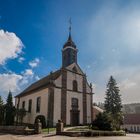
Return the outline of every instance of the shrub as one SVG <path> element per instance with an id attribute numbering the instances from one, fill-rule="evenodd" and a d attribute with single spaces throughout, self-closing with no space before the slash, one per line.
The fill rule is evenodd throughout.
<path id="1" fill-rule="evenodd" d="M 96 118 L 92 123 L 92 129 L 96 128 L 97 131 L 97 129 L 100 130 L 112 130 L 111 123 L 111 122 L 107 114 L 105 113 L 99 113 L 96 117 Z"/>

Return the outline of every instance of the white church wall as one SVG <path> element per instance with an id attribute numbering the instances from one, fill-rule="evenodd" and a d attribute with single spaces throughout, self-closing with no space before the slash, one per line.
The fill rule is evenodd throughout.
<path id="1" fill-rule="evenodd" d="M 82 71 L 76 63 L 74 63 L 70 65 L 66 68 L 72 71 L 74 66 L 75 68 L 76 66 L 77 72 L 77 73 L 82 74 L 84 73 Z"/>
<path id="2" fill-rule="evenodd" d="M 89 94 L 86 95 L 87 99 L 87 123 L 91 123 L 91 95 Z"/>
<path id="3" fill-rule="evenodd" d="M 17 109 L 18 99 L 18 98 L 15 98 L 15 106 Z"/>
<path id="4" fill-rule="evenodd" d="M 56 86 L 61 87 L 62 85 L 62 76 L 60 75 L 54 82 Z"/>
<path id="5" fill-rule="evenodd" d="M 79 118 L 80 124 L 83 124 L 83 97 L 82 93 L 78 93 L 69 91 L 67 91 L 67 117 L 66 115 L 67 119 L 67 123 L 66 121 L 67 125 L 70 125 L 70 118 L 71 120 L 70 115 L 70 110 L 72 109 L 71 106 L 72 105 L 71 100 L 73 98 L 77 98 L 78 100 L 79 106 L 78 110 L 80 111 L 79 117 L 81 118 Z"/>
<path id="6" fill-rule="evenodd" d="M 55 88 L 54 93 L 54 117 L 53 122 L 54 120 L 54 124 L 55 126 L 57 122 L 59 122 L 57 121 L 61 119 L 61 89 L 59 89 Z"/>
<path id="7" fill-rule="evenodd" d="M 78 91 L 83 92 L 83 77 L 84 76 L 80 75 L 67 71 L 67 89 L 72 90 L 73 90 L 73 80 L 76 80 L 78 84 Z"/>
<path id="8" fill-rule="evenodd" d="M 91 89 L 88 83 L 87 82 L 86 87 L 87 93 L 91 93 Z"/>
<path id="9" fill-rule="evenodd" d="M 34 124 L 34 123 L 36 116 L 40 115 L 44 115 L 45 117 L 46 118 L 47 118 L 47 114 L 48 106 L 47 102 L 48 100 L 48 88 L 41 90 L 32 94 L 30 94 L 26 96 L 21 97 L 20 100 L 19 108 L 22 108 L 22 102 L 25 101 L 25 108 L 28 112 L 28 102 L 31 98 L 32 100 L 32 106 L 31 113 L 27 113 L 23 120 L 24 123 L 27 123 Z M 40 112 L 38 113 L 36 113 L 36 105 L 37 97 L 41 97 L 41 99 Z"/>

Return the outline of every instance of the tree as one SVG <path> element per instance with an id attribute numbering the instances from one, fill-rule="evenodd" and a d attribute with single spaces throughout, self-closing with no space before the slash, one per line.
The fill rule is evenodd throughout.
<path id="1" fill-rule="evenodd" d="M 19 109 L 17 109 L 16 112 L 16 117 L 18 118 L 18 122 L 22 125 L 23 121 L 23 119 L 26 115 L 26 110 L 23 108 Z"/>
<path id="2" fill-rule="evenodd" d="M 122 124 L 122 113 L 121 108 L 122 110 L 121 95 L 119 94 L 119 90 L 120 91 L 118 86 L 117 85 L 116 80 L 112 77 L 114 76 L 111 76 L 107 85 L 107 88 L 105 100 L 105 105 L 104 105 L 106 113 L 108 113 L 112 119 L 112 125 L 113 129 L 120 129 L 120 125 Z"/>
<path id="3" fill-rule="evenodd" d="M 97 118 L 93 121 L 92 125 L 92 129 L 106 130 L 112 130 L 111 126 L 111 122 L 110 118 L 107 113 L 103 112 L 105 113 L 100 113 L 95 117 Z"/>
<path id="4" fill-rule="evenodd" d="M 1 95 L 0 97 L 0 125 L 2 125 L 4 121 L 4 105 Z"/>
<path id="5" fill-rule="evenodd" d="M 6 103 L 5 108 L 5 124 L 8 125 L 13 125 L 14 123 L 15 112 L 15 108 L 13 104 L 13 99 L 11 91 L 9 91 L 9 92 Z"/>
<path id="6" fill-rule="evenodd" d="M 0 106 L 2 106 L 3 105 L 3 101 L 1 95 L 0 97 Z"/>

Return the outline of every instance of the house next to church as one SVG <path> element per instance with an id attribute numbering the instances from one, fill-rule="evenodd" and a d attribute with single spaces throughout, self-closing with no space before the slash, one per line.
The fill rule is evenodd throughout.
<path id="1" fill-rule="evenodd" d="M 23 108 L 27 111 L 26 115 L 23 120 L 23 123 L 32 124 L 34 124 L 37 118 L 40 118 L 42 123 L 48 123 L 54 126 L 55 126 L 59 119 L 63 121 L 65 125 L 72 125 L 72 126 L 88 124 L 91 123 L 93 117 L 92 108 L 92 96 L 93 96 L 91 84 L 88 83 L 86 75 L 83 72 L 78 64 L 77 59 L 77 55 L 78 51 L 76 46 L 72 39 L 71 34 L 71 30 L 70 28 L 68 40 L 67 41 L 64 45 L 62 51 L 62 67 L 58 70 L 54 72 L 52 72 L 47 76 L 32 84 L 22 92 L 15 97 L 15 104 L 17 109 Z"/>

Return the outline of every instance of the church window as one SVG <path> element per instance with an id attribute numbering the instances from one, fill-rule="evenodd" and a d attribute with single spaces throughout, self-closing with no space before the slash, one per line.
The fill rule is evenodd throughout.
<path id="1" fill-rule="evenodd" d="M 78 91 L 78 85 L 76 80 L 74 80 L 73 83 L 73 91 Z"/>
<path id="2" fill-rule="evenodd" d="M 136 126 L 134 126 L 134 132 L 136 132 Z"/>
<path id="3" fill-rule="evenodd" d="M 36 108 L 36 112 L 40 112 L 41 99 L 41 97 L 38 97 L 37 99 Z"/>
<path id="4" fill-rule="evenodd" d="M 31 114 L 32 104 L 32 100 L 30 99 L 28 103 L 28 112 L 30 112 Z"/>
<path id="5" fill-rule="evenodd" d="M 131 125 L 131 131 L 133 131 L 133 127 Z"/>
<path id="6" fill-rule="evenodd" d="M 25 101 L 23 101 L 22 104 L 22 109 L 25 109 Z"/>
<path id="7" fill-rule="evenodd" d="M 139 131 L 139 126 L 137 126 L 137 130 L 139 133 L 140 129 Z"/>
<path id="8" fill-rule="evenodd" d="M 72 98 L 72 109 L 78 109 L 78 99 L 76 98 Z"/>

